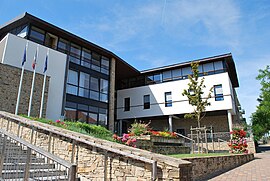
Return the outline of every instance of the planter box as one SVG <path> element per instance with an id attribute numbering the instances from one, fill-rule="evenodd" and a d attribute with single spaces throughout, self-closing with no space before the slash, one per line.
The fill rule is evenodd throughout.
<path id="1" fill-rule="evenodd" d="M 140 136 L 135 136 L 132 138 L 136 138 L 136 147 L 142 149 L 157 153 L 163 154 L 167 154 L 190 153 L 190 148 L 185 146 L 184 145 L 184 140 L 180 138 L 171 138 L 158 136 L 148 135 L 144 135 Z"/>

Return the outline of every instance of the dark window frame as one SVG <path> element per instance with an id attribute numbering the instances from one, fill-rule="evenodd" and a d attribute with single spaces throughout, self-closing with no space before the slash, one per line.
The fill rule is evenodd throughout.
<path id="1" fill-rule="evenodd" d="M 124 98 L 124 111 L 130 111 L 130 97 L 126 97 L 128 98 Z"/>
<path id="2" fill-rule="evenodd" d="M 224 99 L 223 91 L 222 86 L 222 84 L 217 84 L 219 85 L 214 85 L 214 89 L 215 101 L 223 101 Z M 217 94 L 216 92 L 216 88 L 221 88 L 222 90 L 222 94 Z"/>
<path id="3" fill-rule="evenodd" d="M 168 96 L 171 96 L 172 97 L 172 92 L 170 91 L 171 92 L 166 92 L 164 93 L 165 99 L 165 107 L 172 107 L 172 98 L 169 100 L 168 101 Z"/>
<path id="4" fill-rule="evenodd" d="M 150 95 L 148 94 L 146 95 L 144 95 L 143 98 L 143 108 L 146 109 L 150 109 Z"/>

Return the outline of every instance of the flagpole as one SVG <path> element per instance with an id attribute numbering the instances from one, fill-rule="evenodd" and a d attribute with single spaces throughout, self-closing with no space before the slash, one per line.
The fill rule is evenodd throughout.
<path id="1" fill-rule="evenodd" d="M 18 115 L 19 104 L 20 102 L 21 89 L 23 80 L 24 70 L 24 64 L 26 60 L 26 55 L 28 47 L 28 43 L 29 41 L 27 40 L 26 46 L 25 48 L 23 60 L 22 67 L 21 75 L 20 80 L 18 92 L 16 105 L 15 114 L 16 115 Z"/>
<path id="2" fill-rule="evenodd" d="M 46 82 L 47 65 L 48 58 L 49 54 L 49 49 L 47 49 L 47 53 L 45 61 L 44 70 L 44 78 L 43 82 L 42 95 L 41 100 L 40 111 L 39 118 L 42 118 L 43 109 L 44 99 L 45 90 Z"/>
<path id="3" fill-rule="evenodd" d="M 42 118 L 43 107 L 44 97 L 46 82 L 46 73 L 45 71 L 43 83 L 42 94 L 41 103 L 40 107 L 40 111 L 39 118 Z"/>
<path id="4" fill-rule="evenodd" d="M 39 45 L 37 47 L 36 54 L 33 56 L 35 56 L 33 61 L 33 65 L 32 66 L 34 70 L 33 74 L 32 83 L 30 96 L 29 101 L 28 113 L 28 117 L 30 117 L 31 113 L 32 100 L 34 88 L 35 80 L 36 71 L 36 67 L 35 66 L 38 55 Z"/>

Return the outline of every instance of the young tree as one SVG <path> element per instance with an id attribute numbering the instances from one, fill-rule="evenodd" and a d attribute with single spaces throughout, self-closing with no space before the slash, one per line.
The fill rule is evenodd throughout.
<path id="1" fill-rule="evenodd" d="M 269 132 L 270 128 L 270 65 L 267 65 L 265 69 L 263 70 L 259 70 L 259 74 L 256 78 L 256 79 L 261 81 L 260 83 L 262 87 L 260 88 L 261 92 L 258 101 L 259 101 L 259 105 L 257 107 L 256 112 L 252 114 L 251 118 L 252 124 L 252 128 L 255 140 L 259 140 L 264 134 Z"/>
<path id="2" fill-rule="evenodd" d="M 200 122 L 205 115 L 206 106 L 210 106 L 210 102 L 208 102 L 209 98 L 211 98 L 211 94 L 213 89 L 213 87 L 210 89 L 208 94 L 207 97 L 203 97 L 204 92 L 203 91 L 206 87 L 204 84 L 204 77 L 200 79 L 199 78 L 199 69 L 198 71 L 199 62 L 192 62 L 191 65 L 193 75 L 189 75 L 188 78 L 190 82 L 188 84 L 188 89 L 184 89 L 183 94 L 182 92 L 183 97 L 184 95 L 187 96 L 190 105 L 192 105 L 194 109 L 193 113 L 185 114 L 185 116 L 183 117 L 187 118 L 196 119 L 198 124 L 199 129 L 200 127 Z"/>

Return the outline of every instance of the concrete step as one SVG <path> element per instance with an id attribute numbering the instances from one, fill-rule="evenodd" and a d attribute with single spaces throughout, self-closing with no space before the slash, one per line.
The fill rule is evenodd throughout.
<path id="1" fill-rule="evenodd" d="M 61 176 L 63 177 L 67 175 L 68 174 L 64 171 L 57 170 L 53 169 L 33 169 L 29 170 L 29 177 L 32 178 L 36 178 L 34 177 L 41 178 L 54 177 L 56 178 Z M 23 178 L 25 173 L 24 172 L 23 170 L 3 170 L 2 173 L 2 178 L 6 180 L 7 179 L 16 179 Z"/>
<path id="2" fill-rule="evenodd" d="M 68 181 L 68 177 L 66 176 L 50 176 L 48 177 L 37 177 L 29 178 L 28 181 Z M 0 181 L 15 181 L 13 180 L 20 181 L 24 181 L 24 179 L 23 178 L 9 179 L 5 178 L 7 179 L 0 178 Z"/>
<path id="3" fill-rule="evenodd" d="M 12 163 L 4 163 L 3 168 L 3 170 L 23 170 L 25 169 L 25 165 L 27 164 L 24 163 L 20 163 L 16 164 Z M 40 164 L 35 163 L 31 163 L 30 165 L 30 169 L 53 169 L 55 168 L 55 164 L 44 163 Z"/>
<path id="4" fill-rule="evenodd" d="M 10 157 L 12 158 L 6 157 L 8 158 L 3 161 L 6 163 L 24 163 L 26 162 L 26 158 L 16 157 L 17 158 L 13 157 Z M 33 163 L 45 163 L 45 159 L 43 158 L 39 158 L 31 157 L 30 162 Z"/>

